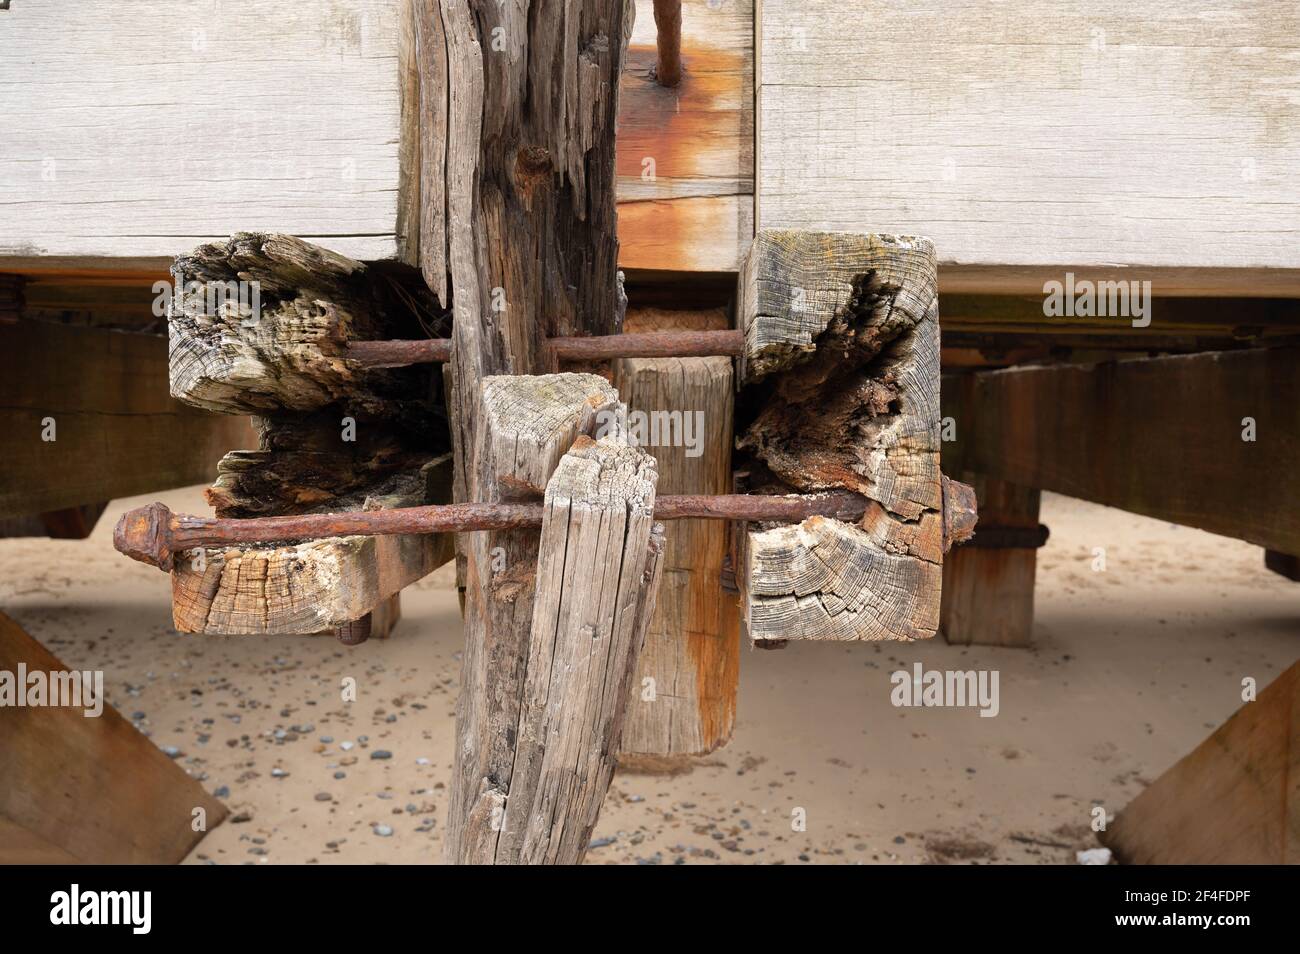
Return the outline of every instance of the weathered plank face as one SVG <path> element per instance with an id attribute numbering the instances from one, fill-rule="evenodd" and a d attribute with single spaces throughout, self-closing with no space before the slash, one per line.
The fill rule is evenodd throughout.
<path id="1" fill-rule="evenodd" d="M 798 526 L 750 530 L 742 564 L 743 621 L 752 640 L 819 639 L 913 639 L 931 637 L 937 628 L 943 547 L 943 504 L 939 465 L 939 341 L 934 248 L 928 240 L 910 237 L 776 231 L 759 233 L 746 261 L 738 294 L 739 319 L 746 336 L 737 448 L 748 453 L 750 490 L 769 493 L 812 492 L 842 488 L 863 494 L 880 503 L 857 525 L 815 517 Z"/>

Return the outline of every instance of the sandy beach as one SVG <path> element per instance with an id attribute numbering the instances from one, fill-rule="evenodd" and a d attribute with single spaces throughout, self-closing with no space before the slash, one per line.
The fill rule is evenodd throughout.
<path id="1" fill-rule="evenodd" d="M 730 746 L 687 765 L 620 770 L 606 802 L 587 863 L 1075 863 L 1075 851 L 1097 845 L 1089 824 L 1094 804 L 1113 813 L 1238 709 L 1247 675 L 1264 687 L 1300 654 L 1300 586 L 1265 571 L 1259 547 L 1046 493 L 1041 514 L 1053 535 L 1040 554 L 1034 649 L 952 648 L 940 639 L 914 644 L 791 644 L 781 651 L 743 651 L 737 731 Z M 326 637 L 194 637 L 172 630 L 167 577 L 118 555 L 111 547 L 111 527 L 122 510 L 159 498 L 177 512 L 206 512 L 199 487 L 113 502 L 89 540 L 0 539 L 0 606 L 72 668 L 104 669 L 109 701 L 231 808 L 233 816 L 199 843 L 187 863 L 429 863 L 441 858 L 462 637 L 459 611 L 448 567 L 403 593 L 403 619 L 391 637 L 349 649 Z M 976 708 L 899 708 L 891 704 L 891 672 L 925 668 L 987 670 L 999 673 L 999 714 L 983 719 Z M 342 701 L 341 683 L 355 678 L 357 701 Z M 1094 569 L 1097 547 L 1105 549 L 1105 570 Z"/>

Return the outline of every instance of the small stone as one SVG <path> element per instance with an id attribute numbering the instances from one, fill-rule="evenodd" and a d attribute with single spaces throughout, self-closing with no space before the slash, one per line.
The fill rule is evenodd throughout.
<path id="1" fill-rule="evenodd" d="M 337 780 L 340 779 L 346 778 L 346 772 L 340 770 L 333 773 L 333 778 Z"/>
<path id="2" fill-rule="evenodd" d="M 290 773 L 278 767 L 272 769 L 271 776 L 275 778 L 282 778 L 287 777 Z"/>
<path id="3" fill-rule="evenodd" d="M 393 835 L 393 830 L 390 826 L 382 824 L 374 825 L 373 832 L 374 834 L 380 837 L 389 837 Z"/>
<path id="4" fill-rule="evenodd" d="M 314 796 L 316 801 L 321 802 L 327 802 L 332 801 L 332 795 L 327 792 L 319 792 Z"/>
<path id="5" fill-rule="evenodd" d="M 174 759 L 178 758 L 183 754 L 181 750 L 174 746 L 167 745 L 161 747 L 162 752 L 168 757 Z"/>
<path id="6" fill-rule="evenodd" d="M 617 838 L 613 836 L 605 837 L 594 839 L 589 843 L 589 849 L 601 848 L 613 844 L 617 841 Z"/>
<path id="7" fill-rule="evenodd" d="M 217 798 L 228 798 L 230 795 L 230 790 L 228 786 L 222 785 L 213 791 L 213 796 Z"/>
<path id="8" fill-rule="evenodd" d="M 319 738 L 320 742 L 324 744 L 332 744 L 334 740 L 332 736 L 324 735 Z"/>
<path id="9" fill-rule="evenodd" d="M 387 760 L 392 758 L 392 753 L 387 750 L 376 750 L 371 753 L 370 758 L 373 760 Z"/>
<path id="10" fill-rule="evenodd" d="M 344 751 L 350 751 L 354 747 L 354 743 L 346 740 L 340 743 L 340 748 Z"/>

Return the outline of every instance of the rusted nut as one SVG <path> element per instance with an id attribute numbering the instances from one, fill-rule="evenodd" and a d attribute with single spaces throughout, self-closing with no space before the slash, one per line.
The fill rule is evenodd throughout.
<path id="1" fill-rule="evenodd" d="M 334 634 L 341 644 L 348 646 L 354 646 L 365 642 L 370 638 L 372 630 L 373 616 L 370 612 L 359 619 L 345 623 L 335 629 Z"/>
<path id="2" fill-rule="evenodd" d="M 138 561 L 149 564 L 169 572 L 173 567 L 173 555 L 171 529 L 171 511 L 163 504 L 157 502 L 125 513 L 118 522 L 113 533 L 114 546 L 120 552 Z"/>
<path id="3" fill-rule="evenodd" d="M 943 519 L 943 549 L 946 554 L 953 545 L 964 543 L 974 535 L 978 517 L 976 496 L 973 487 L 941 474 Z"/>

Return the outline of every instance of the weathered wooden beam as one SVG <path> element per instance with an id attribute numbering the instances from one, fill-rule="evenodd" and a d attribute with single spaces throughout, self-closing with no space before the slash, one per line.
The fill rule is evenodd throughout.
<path id="1" fill-rule="evenodd" d="M 1181 865 L 1262 864 L 1300 864 L 1300 665 L 1297 661 L 1196 748 L 1157 779 L 1120 812 L 1099 837 L 1123 863 Z"/>
<path id="2" fill-rule="evenodd" d="M 447 42 L 436 0 L 299 0 L 291 11 L 279 0 L 198 6 L 187 12 L 185 56 L 190 72 L 159 85 L 156 75 L 174 62 L 175 43 L 154 28 L 171 13 L 168 0 L 82 0 L 77 7 L 31 3 L 8 14 L 0 41 L 0 103 L 10 148 L 0 160 L 0 260 L 13 269 L 166 267 L 171 258 L 201 242 L 247 227 L 251 209 L 260 228 L 300 235 L 356 260 L 419 263 L 431 279 L 446 275 L 446 241 L 419 241 L 419 206 L 445 208 L 446 116 L 450 104 Z M 632 63 L 623 83 L 618 158 L 619 202 L 627 214 L 619 225 L 626 267 L 733 271 L 753 229 L 753 116 L 754 12 L 751 0 L 683 0 L 682 47 L 691 69 L 673 90 L 658 85 L 650 74 L 657 60 L 652 0 L 638 0 Z M 179 136 L 155 142 L 139 132 L 172 126 L 175 112 L 219 90 L 240 89 L 243 101 L 234 123 L 208 117 Z M 485 58 L 514 59 L 526 46 L 502 41 L 486 32 L 479 43 Z M 111 18 L 119 34 L 136 38 L 129 50 L 105 43 L 87 24 Z M 272 59 L 228 37 L 276 36 L 280 55 Z M 185 181 L 184 213 L 166 179 L 175 173 Z M 105 97 L 94 78 L 111 77 L 120 95 Z"/>
<path id="3" fill-rule="evenodd" d="M 0 612 L 0 691 L 9 696 L 0 711 L 0 864 L 173 864 L 181 861 L 198 842 L 227 816 L 227 809 L 103 700 L 103 674 L 91 675 L 88 696 L 83 673 L 69 670 L 9 617 Z M 62 705 L 20 705 L 15 699 L 21 665 L 26 673 L 25 699 L 34 674 L 45 688 L 58 684 L 61 692 L 77 690 L 71 701 L 61 695 Z M 97 718 L 85 715 L 103 705 Z"/>
<path id="4" fill-rule="evenodd" d="M 941 290 L 1041 296 L 1043 282 L 1105 271 L 1113 281 L 1149 280 L 1158 294 L 1300 296 L 1300 243 L 1294 241 L 1300 186 L 1293 177 L 1274 182 L 1270 173 L 1300 164 L 1300 103 L 1278 106 L 1254 93 L 1271 76 L 1289 72 L 1292 49 L 1273 44 L 1280 24 L 1294 25 L 1294 6 L 1285 0 L 1260 0 L 1236 11 L 1212 36 L 1203 31 L 1199 8 L 1153 1 L 1099 0 L 1084 7 L 1034 0 L 1003 4 L 954 5 L 950 0 L 922 0 L 883 7 L 869 0 L 805 0 L 799 3 L 763 2 L 758 29 L 758 228 L 914 230 L 933 239 L 941 253 Z M 1108 103 L 1108 132 L 1097 136 L 1097 103 Z M 1256 130 L 1263 127 L 1287 130 L 1261 148 Z M 1138 142 L 1163 144 L 1134 162 Z M 844 28 L 870 18 L 869 32 Z M 918 63 L 929 64 L 924 80 L 914 76 Z M 902 120 L 906 135 L 892 134 Z"/>
<path id="5" fill-rule="evenodd" d="M 1027 367 L 944 377 L 944 417 L 955 440 L 943 444 L 944 467 L 952 473 L 968 470 L 1023 486 L 1048 490 L 1241 539 L 1284 552 L 1300 552 L 1300 511 L 1295 508 L 1300 452 L 1300 348 L 1279 348 L 1125 360 L 1098 364 Z"/>
<path id="6" fill-rule="evenodd" d="M 341 630 L 337 635 L 349 645 L 374 635 L 373 613 L 380 612 L 405 588 L 453 558 L 455 541 L 447 534 L 406 534 L 379 536 L 335 536 L 287 546 L 185 547 L 177 553 L 172 572 L 173 623 L 180 632 L 231 635 L 298 635 Z M 387 482 L 388 495 L 368 496 L 357 507 L 365 511 L 420 505 L 427 499 L 427 474 L 410 474 Z M 450 471 L 450 458 L 432 464 Z"/>
<path id="7" fill-rule="evenodd" d="M 797 527 L 751 528 L 745 535 L 737 574 L 742 596 L 742 623 L 751 640 L 760 643 L 790 639 L 914 639 L 932 637 L 939 623 L 940 571 L 944 550 L 942 481 L 939 469 L 939 349 L 934 248 L 927 240 L 906 237 L 779 231 L 759 233 L 745 262 L 738 289 L 738 317 L 747 341 L 741 362 L 739 412 L 749 419 L 736 444 L 751 459 L 751 489 L 810 491 L 845 488 L 880 503 L 855 524 L 815 517 Z"/>
<path id="8" fill-rule="evenodd" d="M 103 500 L 152 492 L 211 480 L 217 459 L 232 447 L 249 446 L 253 437 L 247 418 L 215 417 L 186 407 L 167 395 L 167 341 L 162 337 L 26 321 L 0 327 L 0 377 L 9 396 L 0 416 L 0 517 L 55 511 Z"/>
<path id="9" fill-rule="evenodd" d="M 176 259 L 172 269 L 174 288 L 168 311 L 171 394 L 191 405 L 223 413 L 309 412 L 336 405 L 342 414 L 389 419 L 413 416 L 408 409 L 427 397 L 427 372 L 368 369 L 348 360 L 347 342 L 354 338 L 391 338 L 420 329 L 418 308 L 396 293 L 391 282 L 362 264 L 291 236 L 241 231 L 227 241 L 204 245 Z M 436 314 L 430 295 L 429 312 Z"/>
<path id="10" fill-rule="evenodd" d="M 577 864 L 582 861 L 613 773 L 631 683 L 659 586 L 663 536 L 653 517 L 656 475 L 654 459 L 614 437 L 595 441 L 579 438 L 548 481 L 531 622 L 522 681 L 522 705 L 515 730 L 506 736 L 515 751 L 508 788 L 483 781 L 458 858 L 459 862 Z"/>
<path id="11" fill-rule="evenodd" d="M 1300 556 L 1272 550 L 1265 550 L 1265 567 L 1273 572 L 1293 581 L 1300 582 Z"/>
<path id="12" fill-rule="evenodd" d="M 1037 543 L 1041 491 L 975 475 L 966 475 L 979 501 L 979 519 L 973 540 L 949 553 L 944 562 L 940 628 L 948 643 L 959 645 L 989 645 L 1022 647 L 1032 645 L 1036 546 L 1001 544 Z"/>
<path id="13" fill-rule="evenodd" d="M 720 583 L 727 546 L 727 524 L 719 521 L 684 520 L 666 524 L 662 587 L 631 690 L 627 718 L 620 747 L 622 754 L 664 756 L 708 754 L 731 738 L 735 717 L 740 648 L 736 597 L 722 592 Z M 635 358 L 615 362 L 614 380 L 628 408 L 630 426 L 639 426 L 641 441 L 657 460 L 659 494 L 726 494 L 731 488 L 731 458 L 734 388 L 732 361 L 716 358 Z"/>

